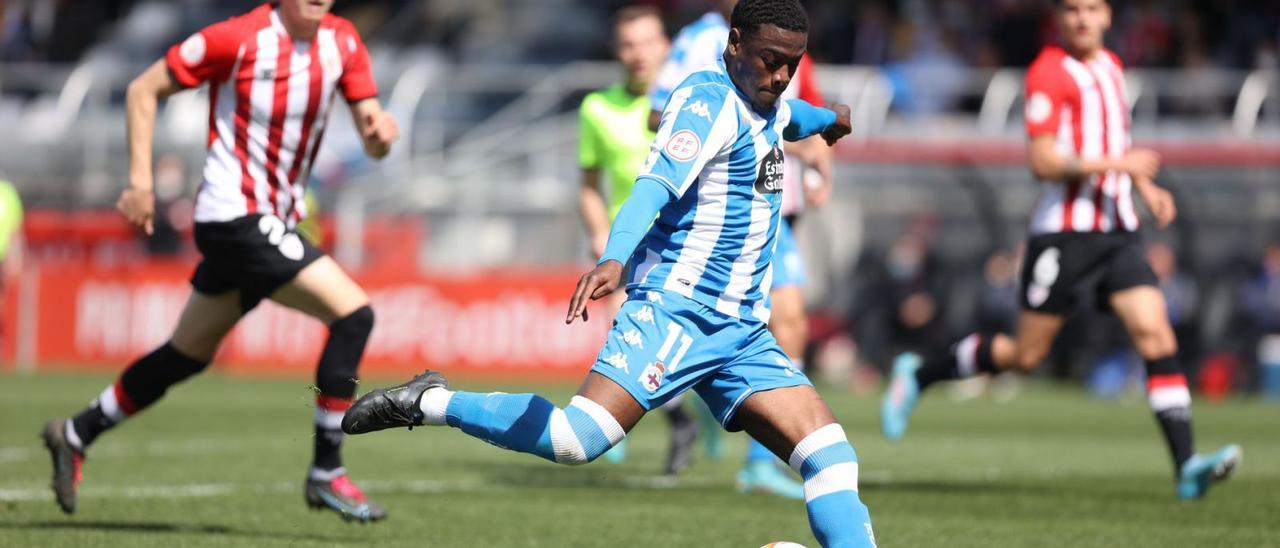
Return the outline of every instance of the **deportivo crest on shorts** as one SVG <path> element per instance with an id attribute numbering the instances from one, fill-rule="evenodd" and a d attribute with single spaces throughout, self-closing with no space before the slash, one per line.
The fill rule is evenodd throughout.
<path id="1" fill-rule="evenodd" d="M 647 365 L 640 375 L 639 380 L 648 392 L 653 393 L 661 386 L 666 370 L 665 365 L 660 361 L 658 361 Z"/>

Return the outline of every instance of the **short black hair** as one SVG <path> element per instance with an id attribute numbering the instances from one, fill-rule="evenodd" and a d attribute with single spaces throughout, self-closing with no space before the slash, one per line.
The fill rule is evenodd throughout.
<path id="1" fill-rule="evenodd" d="M 739 29 L 741 33 L 748 34 L 755 33 L 763 25 L 774 25 L 784 30 L 808 33 L 809 21 L 808 14 L 798 0 L 741 0 L 735 7 L 731 16 L 731 27 Z"/>

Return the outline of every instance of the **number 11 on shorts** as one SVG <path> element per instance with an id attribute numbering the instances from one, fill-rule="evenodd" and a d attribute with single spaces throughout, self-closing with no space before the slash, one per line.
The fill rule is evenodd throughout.
<path id="1" fill-rule="evenodd" d="M 693 342 L 693 338 L 687 334 L 683 334 L 683 327 L 672 321 L 668 326 L 668 334 L 663 344 L 657 354 L 658 360 L 666 363 L 668 372 L 674 372 L 678 369 L 679 363 L 689 349 Z M 667 357 L 679 339 L 680 347 L 668 363 Z"/>

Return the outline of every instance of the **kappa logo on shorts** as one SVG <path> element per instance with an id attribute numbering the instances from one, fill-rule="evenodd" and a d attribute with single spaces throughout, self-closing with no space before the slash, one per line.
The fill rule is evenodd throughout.
<path id="1" fill-rule="evenodd" d="M 798 372 L 791 361 L 787 359 L 780 357 L 775 357 L 775 362 L 780 366 L 784 368 L 784 372 L 785 376 L 790 377 L 794 376 Z"/>
<path id="2" fill-rule="evenodd" d="M 666 371 L 666 367 L 661 361 L 657 361 L 646 366 L 638 379 L 648 392 L 653 393 L 661 386 Z"/>
<path id="3" fill-rule="evenodd" d="M 649 323 L 647 324 L 655 325 L 654 312 L 652 306 L 643 306 L 640 310 L 634 313 L 630 314 L 630 317 L 638 322 Z"/>
<path id="4" fill-rule="evenodd" d="M 618 369 L 620 369 L 629 374 L 629 364 L 626 355 L 621 352 L 616 352 L 616 353 L 603 359 L 604 362 Z"/>
<path id="5" fill-rule="evenodd" d="M 630 345 L 643 349 L 643 339 L 641 333 L 635 329 L 631 329 L 621 334 L 620 337 L 622 341 Z"/>

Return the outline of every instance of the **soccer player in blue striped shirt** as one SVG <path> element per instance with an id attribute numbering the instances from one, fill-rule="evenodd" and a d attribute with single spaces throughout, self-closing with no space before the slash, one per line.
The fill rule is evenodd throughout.
<path id="1" fill-rule="evenodd" d="M 605 297 L 618 286 L 628 260 L 635 266 L 626 286 L 629 295 L 594 366 L 569 406 L 562 408 L 537 395 L 453 391 L 440 373 L 427 372 L 399 386 L 371 392 L 360 399 L 345 415 L 342 428 L 353 435 L 397 426 L 448 425 L 498 446 L 569 465 L 589 463 L 617 443 L 648 411 L 692 388 L 727 430 L 744 430 L 790 464 L 803 477 L 806 505 L 813 534 L 824 546 L 870 547 L 875 545 L 868 511 L 857 495 L 857 456 L 829 408 L 768 332 L 771 266 L 780 220 L 784 142 L 821 134 L 830 145 L 850 132 L 849 107 L 817 108 L 800 101 L 779 101 L 807 47 L 808 18 L 797 0 L 742 0 L 733 11 L 728 45 L 717 68 L 694 73 L 678 86 L 664 109 L 654 145 L 629 198 L 615 220 L 605 252 L 597 266 L 581 278 L 572 296 L 566 322 L 586 317 L 587 300 Z"/>

